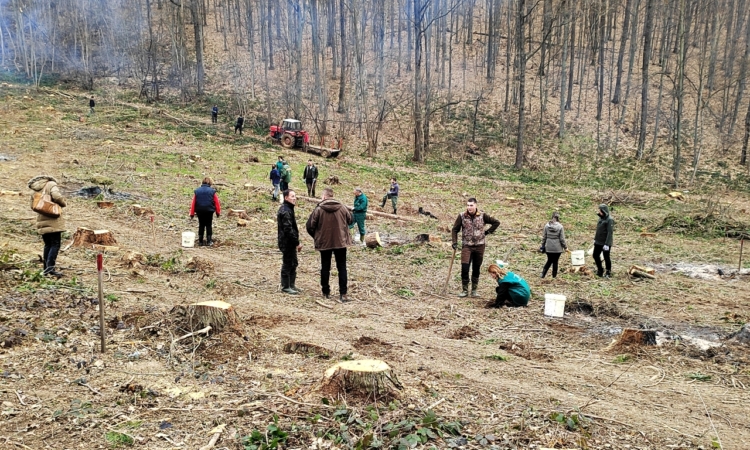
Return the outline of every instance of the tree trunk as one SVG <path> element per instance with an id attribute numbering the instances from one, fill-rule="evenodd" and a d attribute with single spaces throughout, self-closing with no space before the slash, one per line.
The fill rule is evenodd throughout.
<path id="1" fill-rule="evenodd" d="M 339 0 L 339 10 L 340 16 L 339 20 L 340 24 L 340 42 L 341 48 L 340 52 L 341 62 L 340 67 L 339 88 L 338 105 L 337 112 L 342 113 L 346 112 L 346 67 L 347 63 L 346 40 L 346 15 L 345 0 Z"/>
<path id="2" fill-rule="evenodd" d="M 647 120 L 648 116 L 649 71 L 653 30 L 654 0 L 646 0 L 646 12 L 644 30 L 644 44 L 642 68 L 642 84 L 641 107 L 641 112 L 638 145 L 636 156 L 637 159 L 642 159 L 645 145 Z"/>
<path id="3" fill-rule="evenodd" d="M 525 0 L 518 0 L 517 23 L 517 48 L 518 80 L 519 91 L 518 114 L 518 125 L 515 160 L 515 169 L 519 170 L 523 168 L 524 152 L 523 142 L 524 138 L 525 122 L 525 86 L 526 52 L 524 39 L 525 33 L 525 24 L 528 16 L 527 16 Z"/>
<path id="4" fill-rule="evenodd" d="M 623 64 L 626 44 L 628 37 L 632 4 L 632 0 L 627 0 L 625 6 L 623 27 L 621 32 L 620 41 L 620 45 L 618 50 L 617 69 L 615 88 L 613 97 L 611 101 L 615 104 L 619 104 L 621 92 L 621 85 L 623 70 Z"/>

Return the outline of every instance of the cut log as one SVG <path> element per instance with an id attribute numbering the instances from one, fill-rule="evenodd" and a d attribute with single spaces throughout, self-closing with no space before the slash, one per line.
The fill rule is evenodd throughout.
<path id="1" fill-rule="evenodd" d="M 2 190 L 1 192 L 0 190 L 0 195 L 15 196 L 20 196 L 24 194 L 22 192 Z"/>
<path id="2" fill-rule="evenodd" d="M 402 389 L 403 387 L 388 364 L 379 360 L 356 360 L 339 362 L 326 371 L 321 384 L 323 391 L 334 397 L 344 396 L 348 394 L 358 394 L 367 396 L 389 394 L 393 388 Z"/>
<path id="3" fill-rule="evenodd" d="M 378 232 L 373 232 L 375 233 L 370 233 L 366 235 L 365 236 L 365 243 L 368 248 L 375 248 L 382 247 L 382 242 L 381 240 Z"/>
<path id="4" fill-rule="evenodd" d="M 583 275 L 584 276 L 591 276 L 593 273 L 591 269 L 584 265 L 580 266 L 571 266 L 567 269 L 567 273 Z"/>
<path id="5" fill-rule="evenodd" d="M 113 246 L 117 243 L 112 233 L 108 230 L 94 230 L 83 227 L 79 227 L 73 235 L 73 246 L 90 246 L 96 244 L 106 246 Z"/>
<path id="6" fill-rule="evenodd" d="M 133 251 L 127 251 L 120 259 L 123 265 L 124 266 L 130 269 L 136 269 L 140 268 L 144 260 L 144 255 L 140 253 Z"/>
<path id="7" fill-rule="evenodd" d="M 155 214 L 151 208 L 143 207 L 137 204 L 133 204 L 130 208 L 136 216 L 151 215 Z"/>
<path id="8" fill-rule="evenodd" d="M 656 279 L 655 274 L 655 269 L 648 267 L 643 267 L 635 265 L 632 265 L 629 270 L 628 273 L 630 276 L 635 277 L 651 279 Z"/>
<path id="9" fill-rule="evenodd" d="M 220 330 L 226 326 L 235 327 L 239 327 L 240 323 L 239 317 L 231 304 L 221 301 L 206 301 L 187 306 L 186 316 L 191 329 L 210 327 L 215 330 Z"/>
<path id="10" fill-rule="evenodd" d="M 92 249 L 99 251 L 108 251 L 112 252 L 117 251 L 121 248 L 118 246 L 111 246 L 95 244 L 92 244 Z"/>

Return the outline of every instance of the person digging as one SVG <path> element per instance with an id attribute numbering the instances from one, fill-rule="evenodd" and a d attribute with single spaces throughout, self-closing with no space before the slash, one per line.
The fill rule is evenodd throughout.
<path id="1" fill-rule="evenodd" d="M 488 234 L 492 234 L 499 226 L 500 222 L 486 213 L 478 210 L 476 198 L 468 198 L 466 211 L 459 214 L 452 229 L 452 247 L 455 251 L 458 246 L 457 242 L 458 232 L 462 231 L 461 270 L 462 290 L 457 296 L 462 297 L 468 297 L 469 271 L 471 267 L 471 297 L 478 297 L 477 291 L 481 267 L 485 250 L 485 238 Z M 490 225 L 489 229 L 485 230 L 485 225 Z"/>
<path id="2" fill-rule="evenodd" d="M 523 278 L 512 272 L 493 264 L 487 268 L 490 275 L 497 283 L 496 292 L 497 296 L 495 302 L 486 306 L 491 307 L 495 307 L 499 308 L 506 305 L 510 307 L 522 307 L 527 306 L 530 299 L 531 292 L 528 284 Z"/>

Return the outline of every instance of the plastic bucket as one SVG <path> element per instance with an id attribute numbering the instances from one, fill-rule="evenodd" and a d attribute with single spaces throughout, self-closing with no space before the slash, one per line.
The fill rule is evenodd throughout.
<path id="1" fill-rule="evenodd" d="M 582 250 L 571 251 L 571 264 L 575 266 L 581 266 L 585 264 L 585 252 Z"/>
<path id="2" fill-rule="evenodd" d="M 195 239 L 195 233 L 191 231 L 186 231 L 182 233 L 182 246 L 185 247 L 194 247 Z"/>
<path id="3" fill-rule="evenodd" d="M 564 317 L 564 311 L 566 296 L 562 295 L 554 294 L 545 294 L 545 306 L 544 315 L 554 317 Z"/>

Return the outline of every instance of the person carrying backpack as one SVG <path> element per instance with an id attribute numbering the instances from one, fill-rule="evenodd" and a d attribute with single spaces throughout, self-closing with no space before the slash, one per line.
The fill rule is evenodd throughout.
<path id="1" fill-rule="evenodd" d="M 285 161 L 280 174 L 281 176 L 281 190 L 283 191 L 288 189 L 291 181 L 292 175 L 291 167 Z"/>

